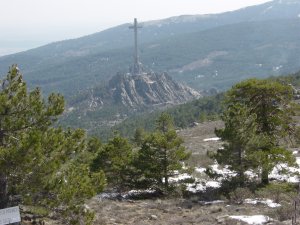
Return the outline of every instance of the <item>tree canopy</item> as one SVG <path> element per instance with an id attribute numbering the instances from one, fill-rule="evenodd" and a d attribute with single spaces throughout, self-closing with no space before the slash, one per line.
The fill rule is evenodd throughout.
<path id="1" fill-rule="evenodd" d="M 266 80 L 250 79 L 237 84 L 232 89 L 227 92 L 225 104 L 225 111 L 221 119 L 225 122 L 225 129 L 216 130 L 216 134 L 225 141 L 224 150 L 219 150 L 215 157 L 219 162 L 224 164 L 228 163 L 232 168 L 238 172 L 242 184 L 244 180 L 244 173 L 247 168 L 261 168 L 261 182 L 266 185 L 269 181 L 268 175 L 277 163 L 287 163 L 291 166 L 295 161 L 291 152 L 287 150 L 282 146 L 282 142 L 294 133 L 293 122 L 293 117 L 296 113 L 292 103 L 293 97 L 293 91 L 291 86 L 272 80 Z"/>
<path id="2" fill-rule="evenodd" d="M 157 185 L 158 187 L 162 187 L 167 190 L 169 187 L 169 178 L 174 176 L 175 171 L 181 170 L 183 166 L 182 164 L 183 160 L 187 159 L 190 155 L 182 144 L 183 144 L 183 140 L 177 135 L 175 130 L 173 126 L 173 121 L 170 115 L 166 113 L 162 113 L 157 120 L 156 125 L 156 132 L 151 133 L 147 135 L 142 143 L 141 148 L 138 153 L 139 168 L 142 172 L 145 177 L 145 179 L 153 185 Z"/>
<path id="3" fill-rule="evenodd" d="M 105 182 L 104 172 L 100 171 L 93 173 L 89 170 L 89 165 L 94 156 L 92 145 L 92 140 L 88 140 L 84 131 L 80 129 L 76 130 L 56 128 L 52 126 L 64 109 L 64 98 L 59 94 L 50 94 L 46 102 L 43 98 L 40 89 L 37 88 L 31 91 L 27 91 L 27 87 L 17 66 L 13 65 L 10 69 L 6 77 L 0 81 L 0 209 L 16 203 L 11 202 L 9 196 L 18 195 L 22 196 L 22 203 L 42 206 L 52 211 L 59 208 L 67 221 L 76 224 L 83 220 L 86 225 L 91 222 L 92 214 L 84 208 L 83 204 L 86 199 L 91 197 L 103 189 Z"/>

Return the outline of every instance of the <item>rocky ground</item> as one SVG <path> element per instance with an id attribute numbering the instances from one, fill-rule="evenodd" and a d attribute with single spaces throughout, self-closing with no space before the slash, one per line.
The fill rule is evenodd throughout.
<path id="1" fill-rule="evenodd" d="M 257 205 L 245 204 L 229 204 L 226 202 L 213 203 L 215 202 L 206 203 L 198 201 L 182 199 L 154 200 L 132 201 L 123 201 L 101 200 L 94 198 L 89 205 L 96 211 L 96 224 L 105 224 L 109 225 L 124 224 L 148 225 L 152 224 L 159 225 L 179 225 L 190 224 L 205 225 L 222 224 L 226 225 L 249 224 L 245 222 L 230 218 L 230 216 L 247 215 L 267 215 L 271 218 L 276 218 L 278 208 L 269 208 L 268 206 L 261 204 Z M 291 224 L 291 221 L 281 222 L 271 219 L 270 218 L 268 224 Z"/>

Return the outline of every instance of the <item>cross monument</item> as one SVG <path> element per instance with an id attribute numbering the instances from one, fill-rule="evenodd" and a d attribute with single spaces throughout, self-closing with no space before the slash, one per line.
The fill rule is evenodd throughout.
<path id="1" fill-rule="evenodd" d="M 136 75 L 141 73 L 141 71 L 138 55 L 138 48 L 137 37 L 138 29 L 143 27 L 141 26 L 139 26 L 136 18 L 134 18 L 134 22 L 133 26 L 128 27 L 131 29 L 134 29 L 134 45 L 135 49 L 134 54 L 134 61 L 133 70 L 133 74 Z"/>

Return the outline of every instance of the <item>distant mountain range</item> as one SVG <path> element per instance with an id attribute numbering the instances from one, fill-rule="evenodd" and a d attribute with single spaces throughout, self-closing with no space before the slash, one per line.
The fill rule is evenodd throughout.
<path id="1" fill-rule="evenodd" d="M 224 90 L 237 81 L 252 76 L 263 77 L 294 72 L 300 69 L 300 0 L 275 0 L 264 4 L 245 8 L 235 11 L 220 14 L 206 15 L 181 16 L 155 21 L 143 22 L 143 28 L 139 31 L 140 49 L 140 57 L 145 66 L 156 72 L 162 72 L 167 71 L 172 77 L 189 85 L 199 90 L 210 89 Z M 47 93 L 54 91 L 58 91 L 66 95 L 68 99 L 79 91 L 85 90 L 102 84 L 107 81 L 118 72 L 126 72 L 131 64 L 133 47 L 133 33 L 128 28 L 129 24 L 125 24 L 94 34 L 76 39 L 57 42 L 21 53 L 0 57 L 0 73 L 5 74 L 11 64 L 18 64 L 28 83 L 32 86 L 39 86 Z"/>

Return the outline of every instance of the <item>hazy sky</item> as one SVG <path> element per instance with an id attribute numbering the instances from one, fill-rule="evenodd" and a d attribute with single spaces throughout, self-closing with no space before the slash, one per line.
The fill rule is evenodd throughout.
<path id="1" fill-rule="evenodd" d="M 233 10 L 247 6 L 263 3 L 271 0 L 0 0 L 0 55 L 6 54 L 30 48 L 51 42 L 60 40 L 74 38 L 94 33 L 115 25 L 131 22 L 135 16 L 140 21 L 145 21 L 186 14 L 201 14 L 216 13 Z"/>

